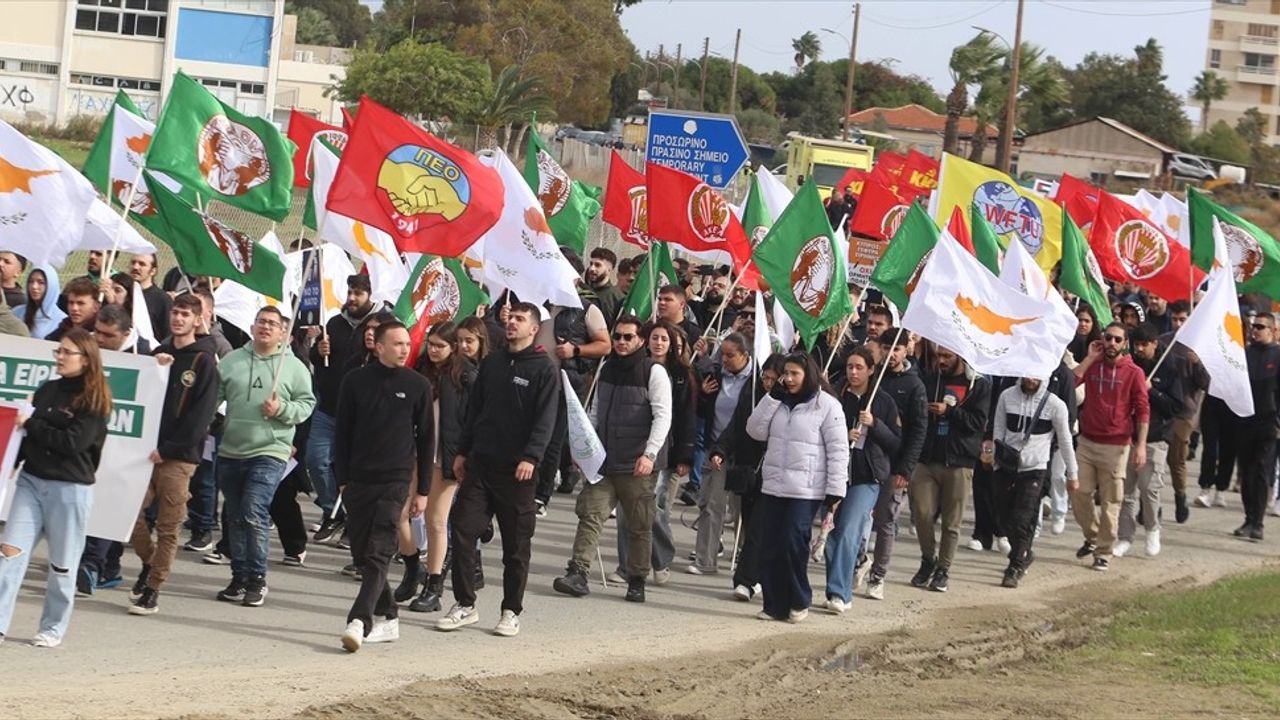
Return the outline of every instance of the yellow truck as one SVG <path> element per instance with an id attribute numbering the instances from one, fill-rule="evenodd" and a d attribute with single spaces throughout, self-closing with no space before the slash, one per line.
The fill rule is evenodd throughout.
<path id="1" fill-rule="evenodd" d="M 840 180 L 850 167 L 869 171 L 874 161 L 874 150 L 872 146 L 851 141 L 831 140 L 804 136 L 796 133 L 790 133 L 785 144 L 787 150 L 784 181 L 788 188 L 796 190 L 804 179 L 814 178 L 821 194 L 825 198 Z M 863 131 L 864 135 L 881 135 Z"/>

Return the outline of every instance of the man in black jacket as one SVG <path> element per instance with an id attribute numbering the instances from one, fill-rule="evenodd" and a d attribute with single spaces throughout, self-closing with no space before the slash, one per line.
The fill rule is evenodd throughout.
<path id="1" fill-rule="evenodd" d="M 531 555 L 531 540 L 536 524 L 535 486 L 532 481 L 552 439 L 560 397 L 560 382 L 551 360 L 543 348 L 532 343 L 543 319 L 539 307 L 522 301 L 509 306 L 505 330 L 507 348 L 494 350 L 482 361 L 468 401 L 467 417 L 454 461 L 454 474 L 460 484 L 450 518 L 454 557 L 451 574 L 455 605 L 436 623 L 437 630 L 450 631 L 479 622 L 474 583 L 478 540 L 496 514 L 502 540 L 504 564 L 502 613 L 494 634 L 516 636 Z"/>
<path id="2" fill-rule="evenodd" d="M 1255 316 L 1250 322 L 1250 343 L 1246 351 L 1247 364 L 1254 405 L 1254 415 L 1244 418 L 1233 415 L 1227 433 L 1233 429 L 1238 442 L 1239 473 L 1242 501 L 1245 512 L 1245 523 L 1233 532 L 1235 536 L 1261 541 L 1263 537 L 1263 521 L 1267 508 L 1272 476 L 1275 466 L 1277 424 L 1280 420 L 1280 347 L 1277 343 L 1277 322 L 1272 314 L 1263 312 Z"/>
<path id="3" fill-rule="evenodd" d="M 1167 459 L 1173 432 L 1174 419 L 1183 408 L 1186 393 L 1183 380 L 1186 372 L 1182 361 L 1171 354 L 1158 365 L 1160 354 L 1157 328 L 1149 323 L 1142 323 L 1130 333 L 1133 360 L 1146 375 L 1150 408 L 1150 417 L 1147 436 L 1147 461 L 1140 469 L 1128 464 L 1124 485 L 1124 497 L 1118 525 L 1117 542 L 1113 548 L 1113 555 L 1121 557 L 1128 553 L 1135 535 L 1137 522 L 1140 517 L 1146 533 L 1145 546 L 1147 556 L 1152 557 L 1160 553 L 1160 490 L 1169 474 Z"/>
<path id="4" fill-rule="evenodd" d="M 978 457 L 990 406 L 991 383 L 988 379 L 975 373 L 966 362 L 950 350 L 939 346 L 936 351 L 937 370 L 925 376 L 929 421 L 920 463 L 914 469 L 909 488 L 914 521 L 922 553 L 921 568 L 911 580 L 912 585 L 944 593 L 948 589 L 949 569 L 957 546 L 967 493 Z M 934 535 L 935 518 L 941 515 L 941 545 Z"/>
<path id="5" fill-rule="evenodd" d="M 148 314 L 151 320 L 154 336 L 158 338 L 164 336 L 168 328 L 169 314 L 172 302 L 168 293 L 154 283 L 157 272 L 157 257 L 153 254 L 137 254 L 130 260 L 130 275 L 141 287 Z"/>
<path id="6" fill-rule="evenodd" d="M 149 457 L 155 465 L 130 541 L 143 566 L 131 594 L 130 615 L 148 615 L 158 612 L 158 592 L 169 574 L 177 551 L 180 526 L 186 514 L 190 480 L 200 461 L 205 440 L 216 411 L 219 379 L 215 344 L 208 335 L 197 336 L 196 330 L 202 314 L 202 301 L 192 293 L 177 296 L 169 315 L 168 329 L 170 336 L 155 352 L 158 362 L 170 365 L 168 384 L 161 416 L 157 447 Z M 154 541 L 145 514 L 154 501 L 156 508 Z"/>
<path id="7" fill-rule="evenodd" d="M 362 347 L 362 338 L 355 336 L 354 330 L 375 308 L 370 300 L 371 284 L 368 275 L 354 274 L 347 278 L 347 298 L 341 312 L 326 323 L 325 332 L 311 350 L 310 359 L 313 370 L 317 405 L 312 417 L 305 458 L 308 473 L 315 490 L 315 502 L 322 512 L 324 520 L 312 539 L 321 544 L 341 534 L 342 522 L 333 512 L 338 498 L 333 468 L 332 451 L 338 395 L 347 361 L 354 348 Z"/>
<path id="8" fill-rule="evenodd" d="M 882 356 L 887 364 L 879 390 L 895 400 L 902 426 L 902 442 L 898 452 L 891 460 L 892 492 L 881 492 L 873 511 L 873 531 L 876 537 L 874 555 L 868 578 L 867 593 L 870 598 L 883 600 L 884 596 L 884 582 L 893 551 L 897 530 L 897 519 L 901 505 L 906 498 L 909 482 L 920 456 L 929 422 L 925 387 L 907 354 L 910 342 L 909 333 L 886 327 L 877 337 L 883 349 Z"/>
<path id="9" fill-rule="evenodd" d="M 351 555 L 361 575 L 361 585 L 348 616 L 341 642 L 347 651 L 355 652 L 364 644 L 398 640 L 398 613 L 387 578 L 387 568 L 398 543 L 397 527 L 413 479 L 417 484 L 410 514 L 417 518 L 425 509 L 431 481 L 434 453 L 433 391 L 427 378 L 406 367 L 410 349 L 410 335 L 404 325 L 396 321 L 380 325 L 375 332 L 376 361 L 345 376 L 339 391 L 333 450 L 333 468 L 347 508 Z"/>

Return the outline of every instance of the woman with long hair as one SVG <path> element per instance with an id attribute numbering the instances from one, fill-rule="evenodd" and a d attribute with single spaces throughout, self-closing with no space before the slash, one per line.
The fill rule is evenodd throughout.
<path id="1" fill-rule="evenodd" d="M 107 299 L 109 303 L 119 305 L 131 314 L 133 307 L 133 291 L 134 279 L 127 273 L 120 272 L 112 275 L 107 286 Z"/>
<path id="2" fill-rule="evenodd" d="M 1075 312 L 1078 322 L 1076 334 L 1067 347 L 1076 364 L 1082 362 L 1087 355 L 1091 343 L 1102 338 L 1102 330 L 1095 311 L 1088 303 L 1081 301 Z"/>
<path id="3" fill-rule="evenodd" d="M 36 647 L 60 646 L 69 624 L 75 597 L 76 572 L 85 541 L 85 531 L 93 499 L 93 486 L 105 439 L 112 402 L 98 346 L 91 333 L 75 327 L 66 333 L 53 353 L 58 377 L 45 382 L 33 393 L 31 416 L 18 419 L 25 432 L 19 455 L 25 462 L 16 483 L 11 509 L 0 546 L 0 642 L 8 632 L 17 596 L 34 547 L 42 537 L 47 541 L 49 569 L 44 606 L 38 633 L 30 641 Z"/>
<path id="4" fill-rule="evenodd" d="M 440 611 L 444 585 L 444 576 L 448 569 L 448 517 L 459 485 L 452 469 L 461 435 L 471 386 L 477 374 L 477 368 L 459 349 L 460 328 L 451 322 L 444 322 L 431 328 L 427 336 L 427 353 L 424 362 L 419 365 L 419 371 L 430 380 L 435 402 L 437 439 L 436 444 L 437 461 L 430 487 L 425 515 L 427 542 L 426 582 L 421 594 L 410 604 L 410 610 L 418 612 Z"/>
<path id="5" fill-rule="evenodd" d="M 846 493 L 849 457 L 849 443 L 843 407 L 827 389 L 820 370 L 807 353 L 793 352 L 785 357 L 781 380 L 753 411 L 747 423 L 747 434 L 767 444 L 762 469 L 763 479 L 756 520 L 770 537 L 761 546 L 759 557 L 764 609 L 757 615 L 760 619 L 799 622 L 806 618 L 813 597 L 807 574 L 812 522 L 820 507 L 833 510 Z"/>
<path id="6" fill-rule="evenodd" d="M 457 327 L 458 347 L 460 354 L 477 367 L 482 359 L 489 353 L 490 341 L 488 329 L 484 320 L 478 317 L 472 316 L 464 319 Z"/>
<path id="7" fill-rule="evenodd" d="M 57 306 L 60 289 L 59 278 L 55 270 L 46 266 L 36 266 L 29 273 L 26 283 L 26 303 L 13 309 L 14 315 L 23 322 L 32 338 L 42 339 L 56 330 L 67 314 Z"/>

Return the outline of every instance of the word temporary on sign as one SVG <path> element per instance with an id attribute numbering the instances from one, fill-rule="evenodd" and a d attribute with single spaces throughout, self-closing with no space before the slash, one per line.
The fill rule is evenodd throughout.
<path id="1" fill-rule="evenodd" d="M 698 113 L 686 111 L 666 111 L 656 110 L 650 112 L 646 152 L 647 161 L 671 167 L 699 178 L 712 187 L 723 189 L 731 182 L 749 158 L 748 148 L 733 116 Z"/>

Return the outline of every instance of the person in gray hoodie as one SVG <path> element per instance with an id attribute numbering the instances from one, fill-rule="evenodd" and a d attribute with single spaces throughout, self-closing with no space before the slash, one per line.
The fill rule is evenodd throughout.
<path id="1" fill-rule="evenodd" d="M 756 617 L 765 620 L 786 620 L 795 624 L 805 619 L 813 597 L 807 573 L 812 521 L 821 506 L 830 511 L 844 498 L 848 482 L 849 442 L 844 410 L 838 400 L 827 390 L 819 369 L 809 354 L 798 352 L 786 356 L 781 380 L 756 407 L 747 422 L 747 435 L 767 444 L 762 469 L 762 491 L 754 520 L 762 525 L 766 536 L 758 555 L 764 608 Z"/>
<path id="2" fill-rule="evenodd" d="M 1019 383 L 1000 394 L 993 412 L 993 441 L 1005 444 L 1019 452 L 1018 467 L 1002 467 L 997 454 L 994 480 L 996 509 L 1011 546 L 1002 586 L 1015 589 L 1034 558 L 1032 548 L 1042 495 L 1053 453 L 1053 439 L 1057 439 L 1069 483 L 1078 479 L 1078 470 L 1071 442 L 1070 415 L 1066 404 L 1039 378 L 1022 378 Z"/>

